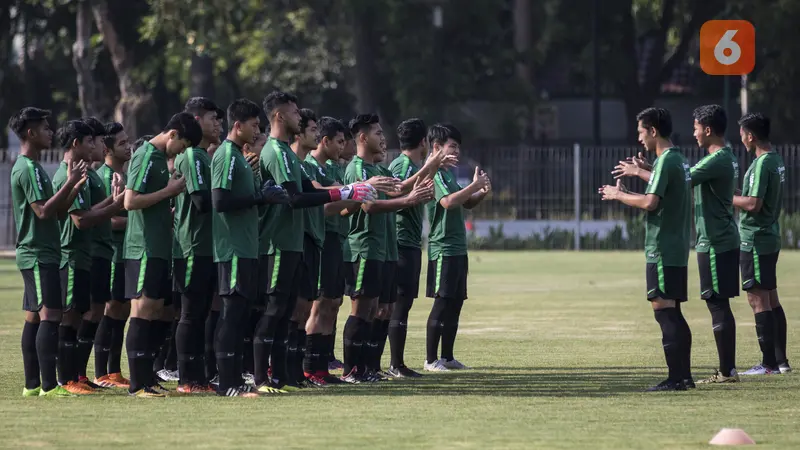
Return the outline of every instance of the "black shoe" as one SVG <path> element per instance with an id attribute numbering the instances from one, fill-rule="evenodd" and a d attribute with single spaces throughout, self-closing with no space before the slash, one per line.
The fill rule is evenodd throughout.
<path id="1" fill-rule="evenodd" d="M 397 367 L 393 367 L 393 366 L 389 368 L 388 374 L 396 378 L 418 378 L 423 376 L 419 373 L 409 368 L 404 365 Z"/>
<path id="2" fill-rule="evenodd" d="M 648 392 L 671 391 L 683 391 L 687 390 L 687 388 L 683 381 L 675 381 L 667 379 L 663 381 L 657 385 L 649 388 L 644 391 Z"/>
<path id="3" fill-rule="evenodd" d="M 683 380 L 683 382 L 687 389 L 695 389 L 696 387 L 696 385 L 693 379 L 694 378 L 687 378 Z"/>

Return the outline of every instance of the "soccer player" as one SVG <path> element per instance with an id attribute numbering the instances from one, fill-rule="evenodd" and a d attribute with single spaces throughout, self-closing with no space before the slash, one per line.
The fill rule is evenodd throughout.
<path id="1" fill-rule="evenodd" d="M 646 210 L 646 235 L 645 239 L 647 298 L 651 303 L 656 319 L 662 330 L 662 342 L 669 371 L 668 378 L 647 391 L 687 390 L 685 379 L 691 378 L 690 362 L 691 332 L 677 304 L 687 300 L 687 266 L 689 250 L 691 203 L 691 173 L 684 157 L 669 139 L 672 129 L 671 117 L 667 110 L 660 108 L 647 108 L 637 115 L 637 128 L 640 141 L 647 151 L 655 151 L 658 156 L 653 167 L 653 172 L 644 195 L 628 192 L 618 179 L 616 186 L 605 185 L 598 190 L 604 200 L 617 200 L 629 206 Z"/>
<path id="2" fill-rule="evenodd" d="M 192 97 L 185 103 L 185 111 L 191 114 L 199 124 L 202 131 L 202 139 L 198 144 L 175 157 L 174 167 L 177 174 L 186 180 L 186 190 L 175 198 L 174 227 L 178 252 L 173 255 L 174 285 L 180 296 L 180 317 L 175 334 L 179 380 L 178 392 L 190 394 L 212 392 L 205 375 L 204 348 L 205 321 L 209 314 L 216 275 L 213 259 L 211 181 L 211 159 L 205 149 L 218 138 L 217 125 L 217 105 L 206 97 Z"/>
<path id="3" fill-rule="evenodd" d="M 202 138 L 202 129 L 190 113 L 180 113 L 173 116 L 162 131 L 136 150 L 130 162 L 125 200 L 125 207 L 129 212 L 129 221 L 126 230 L 124 253 L 126 276 L 126 297 L 131 298 L 131 316 L 126 343 L 130 372 L 130 394 L 139 397 L 164 397 L 164 393 L 152 388 L 157 384 L 152 370 L 154 358 L 164 340 L 155 339 L 158 335 L 152 327 L 152 323 L 161 319 L 166 297 L 171 294 L 170 267 L 172 260 L 172 215 L 170 209 L 170 200 L 185 190 L 185 179 L 177 174 L 170 175 L 167 160 L 185 151 L 187 147 L 197 146 Z"/>
<path id="4" fill-rule="evenodd" d="M 242 378 L 241 361 L 245 322 L 250 302 L 255 301 L 258 291 L 258 205 L 288 201 L 286 194 L 281 188 L 267 182 L 257 187 L 253 173 L 242 152 L 245 143 L 252 143 L 259 132 L 259 120 L 260 108 L 254 103 L 244 98 L 233 102 L 228 108 L 229 132 L 227 138 L 215 152 L 212 162 L 213 237 L 214 257 L 218 270 L 218 291 L 223 303 L 223 309 L 215 342 L 219 380 L 218 395 L 232 397 L 258 397 L 257 393 L 251 391 Z"/>
<path id="5" fill-rule="evenodd" d="M 782 206 L 782 197 L 785 180 L 785 168 L 781 157 L 771 147 L 769 140 L 770 120 L 761 113 L 750 113 L 739 119 L 741 141 L 749 151 L 756 156 L 745 174 L 741 195 L 734 196 L 733 205 L 740 209 L 740 263 L 743 289 L 747 292 L 748 299 L 755 316 L 756 332 L 762 355 L 762 361 L 741 375 L 760 375 L 778 373 L 787 373 L 791 371 L 786 354 L 787 327 L 785 314 L 777 294 L 776 266 L 781 246 L 781 236 L 778 222 Z"/>
<path id="6" fill-rule="evenodd" d="M 261 392 L 272 393 L 284 387 L 295 388 L 296 384 L 289 376 L 286 369 L 286 341 L 288 337 L 289 323 L 295 307 L 301 275 L 300 266 L 303 254 L 304 220 L 302 209 L 348 199 L 360 202 L 371 201 L 375 195 L 375 189 L 365 183 L 358 183 L 329 190 L 317 190 L 309 180 L 303 181 L 301 176 L 300 161 L 288 145 L 300 131 L 300 117 L 296 96 L 275 90 L 264 99 L 264 110 L 270 122 L 270 137 L 261 152 L 260 161 L 262 179 L 283 186 L 290 198 L 288 205 L 272 205 L 265 213 L 261 221 L 261 284 L 258 288 L 268 296 L 266 310 L 256 329 L 254 344 L 255 368 L 255 382 Z M 272 380 L 267 380 L 268 362 Z"/>
<path id="7" fill-rule="evenodd" d="M 95 376 L 94 383 L 103 387 L 129 388 L 129 381 L 121 375 L 121 357 L 124 338 L 124 328 L 130 312 L 130 302 L 125 297 L 125 276 L 123 260 L 123 249 L 127 219 L 127 210 L 121 209 L 111 220 L 113 253 L 109 277 L 110 297 L 105 306 L 104 314 L 99 324 L 95 338 L 94 350 L 95 356 Z M 124 168 L 125 163 L 131 159 L 131 144 L 122 124 L 113 121 L 104 126 L 103 144 L 105 163 L 97 170 L 97 174 L 102 181 L 106 197 L 112 196 L 114 178 L 118 177 L 124 185 L 127 181 L 127 175 Z"/>
<path id="8" fill-rule="evenodd" d="M 214 341 L 216 334 L 218 322 L 222 306 L 222 302 L 218 293 L 218 289 L 214 289 L 212 297 L 210 312 L 206 320 L 204 336 L 205 362 L 206 365 L 205 372 L 206 377 L 213 386 L 218 386 L 218 378 L 216 362 L 216 354 L 214 350 Z M 208 145 L 207 151 L 209 158 L 213 160 L 214 153 L 221 143 L 222 131 L 222 127 L 226 112 L 218 107 L 217 111 L 215 129 L 216 139 Z"/>
<path id="9" fill-rule="evenodd" d="M 351 298 L 351 312 L 343 330 L 344 348 L 344 364 L 342 381 L 356 383 L 363 381 L 374 381 L 383 378 L 367 371 L 368 358 L 372 355 L 364 349 L 364 344 L 371 340 L 373 320 L 378 308 L 378 301 L 383 290 L 383 279 L 387 250 L 387 214 L 430 200 L 433 194 L 431 183 L 416 182 L 419 178 L 396 188 L 395 196 L 408 192 L 409 184 L 413 188 L 407 196 L 390 199 L 382 192 L 376 201 L 356 207 L 350 207 L 350 229 L 344 249 L 346 291 Z M 385 140 L 378 116 L 373 114 L 360 114 L 350 121 L 349 128 L 356 142 L 357 153 L 345 170 L 344 181 L 350 183 L 369 180 L 373 177 L 385 177 L 384 173 L 376 163 L 383 158 Z"/>
<path id="10" fill-rule="evenodd" d="M 78 191 L 86 181 L 84 174 L 86 167 L 85 161 L 76 159 L 66 163 L 66 180 L 55 193 L 50 178 L 38 161 L 42 151 L 50 148 L 53 134 L 48 123 L 49 111 L 31 107 L 26 107 L 14 114 L 9 121 L 9 128 L 19 137 L 21 144 L 20 153 L 11 171 L 11 190 L 14 216 L 17 234 L 16 249 L 16 264 L 21 273 L 24 285 L 23 306 L 25 318 L 21 341 L 25 381 L 23 396 L 69 397 L 74 395 L 58 384 L 56 372 L 59 349 L 59 325 L 62 319 L 61 285 L 59 272 L 61 254 L 58 217 L 69 210 Z M 59 370 L 65 370 L 64 361 L 60 361 Z"/>

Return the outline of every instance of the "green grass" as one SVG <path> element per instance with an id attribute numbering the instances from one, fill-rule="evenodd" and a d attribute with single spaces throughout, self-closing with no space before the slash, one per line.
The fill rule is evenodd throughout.
<path id="1" fill-rule="evenodd" d="M 484 253 L 471 254 L 470 297 L 464 308 L 456 353 L 460 360 L 475 367 L 474 371 L 426 376 L 423 380 L 337 388 L 262 399 L 186 398 L 132 399 L 120 394 L 71 399 L 22 399 L 22 370 L 19 346 L 21 323 L 21 279 L 10 261 L 0 264 L 0 437 L 0 447 L 87 448 L 405 448 L 702 448 L 721 427 L 742 427 L 764 448 L 797 448 L 800 444 L 800 374 L 747 379 L 738 385 L 702 387 L 690 392 L 645 394 L 640 390 L 663 379 L 665 371 L 659 329 L 644 295 L 644 257 L 639 253 Z M 689 266 L 691 299 L 684 310 L 694 334 L 694 375 L 705 376 L 717 365 L 708 311 L 699 297 L 695 264 Z M 779 264 L 780 294 L 788 315 L 790 359 L 795 352 L 800 324 L 800 253 L 785 252 Z M 738 323 L 738 367 L 744 370 L 760 359 L 754 334 L 752 313 L 743 297 L 733 304 Z M 424 356 L 424 326 L 431 301 L 420 298 L 412 312 L 407 360 L 414 367 L 420 367 Z"/>

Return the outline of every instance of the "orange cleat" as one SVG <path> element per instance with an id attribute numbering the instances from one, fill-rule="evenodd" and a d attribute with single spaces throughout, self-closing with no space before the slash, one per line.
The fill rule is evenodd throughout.
<path id="1" fill-rule="evenodd" d="M 75 395 L 90 395 L 95 393 L 96 391 L 87 385 L 79 382 L 73 381 L 69 381 L 66 385 L 62 386 L 65 390 Z"/>
<path id="2" fill-rule="evenodd" d="M 94 383 L 100 386 L 108 388 L 120 388 L 129 389 L 129 380 L 125 378 L 119 373 L 114 373 L 112 374 L 108 374 L 95 379 Z"/>
<path id="3" fill-rule="evenodd" d="M 214 393 L 215 391 L 207 387 L 195 384 L 184 384 L 177 387 L 176 391 L 181 394 L 203 394 Z"/>

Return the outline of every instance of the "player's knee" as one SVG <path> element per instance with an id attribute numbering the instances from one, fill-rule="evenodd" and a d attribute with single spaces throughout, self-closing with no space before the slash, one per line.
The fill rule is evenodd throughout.
<path id="1" fill-rule="evenodd" d="M 288 308 L 288 295 L 278 292 L 269 295 L 266 309 L 265 310 L 265 315 L 277 317 L 282 317 L 286 312 Z"/>
<path id="2" fill-rule="evenodd" d="M 777 308 L 781 306 L 779 299 L 778 292 L 777 294 L 777 289 L 776 289 L 769 291 L 769 293 L 770 307 L 773 309 Z"/>
<path id="3" fill-rule="evenodd" d="M 669 308 L 676 308 L 676 300 L 671 300 L 659 298 L 655 298 L 650 300 L 652 309 L 656 311 Z"/>
<path id="4" fill-rule="evenodd" d="M 755 313 L 758 313 L 771 310 L 771 304 L 770 299 L 769 292 L 761 289 L 753 289 L 747 292 L 748 302 Z"/>

